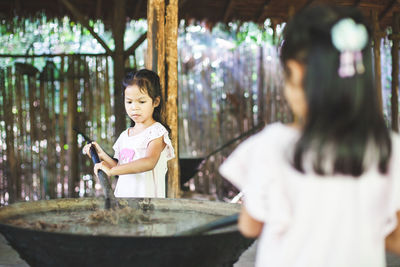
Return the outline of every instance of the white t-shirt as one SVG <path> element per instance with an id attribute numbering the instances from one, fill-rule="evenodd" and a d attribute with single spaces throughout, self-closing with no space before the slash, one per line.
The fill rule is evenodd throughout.
<path id="1" fill-rule="evenodd" d="M 250 215 L 256 219 L 265 223 L 259 242 L 256 262 L 256 266 L 281 267 L 376 267 L 385 266 L 385 238 L 397 225 L 396 213 L 400 208 L 400 136 L 392 133 L 392 155 L 387 176 L 380 174 L 376 167 L 372 166 L 359 178 L 340 175 L 322 177 L 312 174 L 303 174 L 294 169 L 290 164 L 295 143 L 300 138 L 300 132 L 280 123 L 274 123 L 241 144 L 223 164 L 220 169 L 221 174 L 244 192 L 244 204 Z"/>
<path id="2" fill-rule="evenodd" d="M 114 152 L 115 150 L 114 158 L 118 159 L 118 164 L 124 164 L 144 157 L 148 146 L 151 141 L 162 136 L 166 145 L 164 149 L 161 153 L 160 157 L 154 169 L 152 170 L 140 173 L 120 175 L 119 176 L 114 193 L 116 197 L 150 197 L 165 198 L 166 196 L 165 182 L 167 169 L 167 161 L 175 157 L 173 147 L 166 128 L 160 123 L 156 122 L 138 134 L 133 136 L 128 136 L 128 129 L 121 133 L 121 134 L 113 146 Z"/>

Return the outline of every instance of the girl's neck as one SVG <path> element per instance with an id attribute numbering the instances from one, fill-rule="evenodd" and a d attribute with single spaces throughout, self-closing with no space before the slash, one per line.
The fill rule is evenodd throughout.
<path id="1" fill-rule="evenodd" d="M 135 123 L 135 126 L 129 128 L 128 133 L 129 137 L 130 136 L 136 135 L 140 133 L 155 123 L 157 122 L 153 119 L 154 120 L 150 120 L 144 123 Z"/>

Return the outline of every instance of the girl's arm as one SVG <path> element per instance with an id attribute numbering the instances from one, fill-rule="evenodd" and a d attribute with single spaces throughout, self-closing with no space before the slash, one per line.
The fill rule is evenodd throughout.
<path id="1" fill-rule="evenodd" d="M 146 149 L 146 153 L 145 157 L 139 159 L 128 163 L 115 166 L 108 170 L 103 170 L 110 176 L 126 174 L 137 173 L 148 171 L 154 169 L 159 159 L 161 153 L 166 145 L 163 140 L 163 136 L 158 138 L 151 141 Z"/>
<path id="2" fill-rule="evenodd" d="M 387 250 L 389 251 L 397 254 L 400 255 L 400 211 L 396 213 L 397 217 L 397 226 L 392 233 L 387 236 L 385 241 L 386 247 Z"/>
<path id="3" fill-rule="evenodd" d="M 242 206 L 241 212 L 239 218 L 238 226 L 241 233 L 246 237 L 250 238 L 254 238 L 258 237 L 261 233 L 264 225 L 264 223 L 259 221 L 255 219 L 249 214 L 244 206 Z"/>

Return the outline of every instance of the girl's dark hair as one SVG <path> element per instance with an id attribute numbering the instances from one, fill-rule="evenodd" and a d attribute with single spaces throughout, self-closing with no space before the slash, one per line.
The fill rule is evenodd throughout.
<path id="1" fill-rule="evenodd" d="M 285 27 L 281 52 L 281 62 L 284 67 L 286 75 L 291 76 L 286 64 L 288 60 L 295 60 L 305 66 L 305 74 L 303 82 L 308 109 L 302 134 L 296 145 L 293 157 L 293 166 L 299 171 L 304 173 L 304 163 L 305 155 L 311 155 L 311 164 L 315 172 L 321 175 L 338 173 L 358 177 L 364 172 L 367 149 L 373 148 L 372 153 L 378 163 L 380 173 L 386 173 L 391 155 L 391 144 L 390 133 L 386 126 L 378 101 L 372 73 L 371 47 L 367 45 L 362 52 L 365 72 L 361 74 L 357 73 L 352 77 L 340 78 L 338 72 L 340 61 L 340 52 L 332 45 L 331 32 L 332 26 L 343 18 L 352 18 L 355 22 L 364 24 L 370 32 L 361 13 L 356 8 L 340 7 L 316 6 L 300 11 Z M 327 161 L 332 163 L 330 167 L 326 166 Z"/>
<path id="2" fill-rule="evenodd" d="M 129 86 L 136 85 L 143 93 L 147 93 L 150 98 L 151 98 L 154 103 L 157 97 L 161 100 L 158 106 L 154 108 L 153 115 L 153 119 L 162 124 L 170 133 L 170 128 L 163 120 L 162 116 L 164 109 L 164 102 L 162 96 L 162 90 L 159 77 L 155 72 L 146 69 L 142 69 L 138 71 L 132 71 L 127 73 L 123 81 L 123 100 L 125 97 L 125 89 Z M 131 126 L 133 127 L 136 123 L 131 119 Z"/>

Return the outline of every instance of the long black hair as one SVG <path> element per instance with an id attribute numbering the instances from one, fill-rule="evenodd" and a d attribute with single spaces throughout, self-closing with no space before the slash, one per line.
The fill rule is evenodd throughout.
<path id="1" fill-rule="evenodd" d="M 170 128 L 163 119 L 164 101 L 162 97 L 162 90 L 159 76 L 153 71 L 146 69 L 142 69 L 138 71 L 131 71 L 127 73 L 123 81 L 123 100 L 125 97 L 125 89 L 129 86 L 136 85 L 140 89 L 142 93 L 147 93 L 150 98 L 151 98 L 153 102 L 159 97 L 160 102 L 158 106 L 154 108 L 153 114 L 152 116 L 154 120 L 162 124 L 168 131 L 170 134 Z M 131 126 L 133 127 L 136 123 L 131 119 Z"/>
<path id="2" fill-rule="evenodd" d="M 338 72 L 340 61 L 340 53 L 334 46 L 332 42 L 331 31 L 333 25 L 343 18 L 351 18 L 357 23 L 364 24 L 370 33 L 369 29 L 361 13 L 356 8 L 342 7 L 316 6 L 301 11 L 286 25 L 281 50 L 281 61 L 287 75 L 291 76 L 286 65 L 288 60 L 295 60 L 305 66 L 305 74 L 303 82 L 308 109 L 302 134 L 296 145 L 293 157 L 293 165 L 299 172 L 305 172 L 304 163 L 306 153 L 310 152 L 312 168 L 316 173 L 321 175 L 338 173 L 358 177 L 365 171 L 365 155 L 372 145 L 374 155 L 381 173 L 386 173 L 391 154 L 391 138 L 378 103 L 376 90 L 373 79 L 372 70 L 371 48 L 368 44 L 362 51 L 365 73 L 356 73 L 353 77 L 340 78 Z M 330 167 L 326 167 L 326 161 L 332 163 Z"/>

